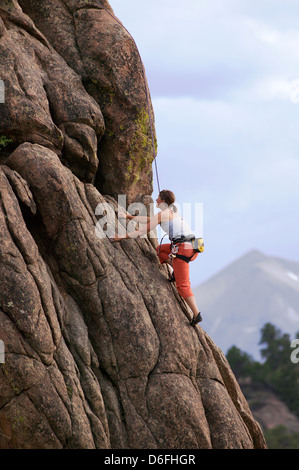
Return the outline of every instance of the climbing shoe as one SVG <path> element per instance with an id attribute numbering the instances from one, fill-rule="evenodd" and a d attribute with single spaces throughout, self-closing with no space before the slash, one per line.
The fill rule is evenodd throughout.
<path id="1" fill-rule="evenodd" d="M 195 326 L 198 323 L 202 321 L 201 313 L 199 311 L 198 315 L 191 320 L 190 323 L 191 326 Z"/>

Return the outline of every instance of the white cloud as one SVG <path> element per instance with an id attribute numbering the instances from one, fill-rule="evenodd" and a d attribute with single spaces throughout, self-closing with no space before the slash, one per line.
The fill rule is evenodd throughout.
<path id="1" fill-rule="evenodd" d="M 258 89 L 261 100 L 265 99 L 266 100 L 285 100 L 290 101 L 291 97 L 291 82 L 283 79 L 275 78 L 275 77 L 260 82 Z"/>
<path id="2" fill-rule="evenodd" d="M 253 102 L 260 103 L 274 101 L 284 101 L 290 104 L 291 103 L 295 104 L 299 102 L 299 80 L 290 80 L 272 74 L 268 76 L 262 76 L 239 88 L 230 91 L 229 94 L 230 98 L 239 102 Z"/>

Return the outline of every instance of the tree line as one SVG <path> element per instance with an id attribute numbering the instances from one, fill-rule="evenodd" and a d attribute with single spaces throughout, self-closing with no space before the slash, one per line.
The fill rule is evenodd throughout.
<path id="1" fill-rule="evenodd" d="M 261 330 L 261 337 L 259 343 L 261 347 L 260 352 L 262 358 L 261 362 L 255 360 L 249 354 L 234 346 L 229 349 L 226 356 L 235 375 L 237 380 L 243 378 L 250 378 L 252 382 L 261 384 L 270 389 L 279 396 L 289 409 L 299 418 L 299 362 L 291 360 L 292 351 L 294 356 L 294 351 L 291 347 L 291 344 L 294 339 L 299 339 L 299 330 L 292 339 L 290 335 L 283 332 L 271 323 L 266 323 Z M 290 435 L 282 425 L 277 428 L 265 432 L 265 437 L 268 438 L 272 448 L 299 448 L 299 433 Z"/>
<path id="2" fill-rule="evenodd" d="M 254 381 L 264 384 L 269 387 L 278 394 L 292 412 L 299 417 L 299 363 L 295 363 L 291 361 L 291 352 L 292 354 L 291 344 L 292 340 L 289 334 L 283 333 L 271 323 L 266 323 L 261 330 L 261 338 L 258 344 L 263 347 L 259 351 L 264 362 L 259 362 L 255 360 L 248 354 L 242 351 L 236 346 L 232 346 L 228 351 L 226 356 L 237 379 L 243 377 L 249 377 Z M 299 339 L 299 330 L 294 337 Z"/>

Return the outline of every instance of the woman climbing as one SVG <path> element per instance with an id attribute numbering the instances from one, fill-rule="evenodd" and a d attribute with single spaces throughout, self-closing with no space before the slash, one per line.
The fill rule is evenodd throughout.
<path id="1" fill-rule="evenodd" d="M 198 309 L 194 295 L 191 289 L 189 273 L 189 261 L 195 260 L 198 255 L 193 248 L 190 239 L 195 236 L 191 232 L 189 227 L 182 217 L 178 214 L 176 206 L 174 205 L 175 199 L 174 193 L 169 190 L 161 190 L 156 201 L 156 207 L 160 209 L 158 213 L 152 217 L 140 216 L 134 216 L 125 211 L 121 212 L 121 216 L 145 225 L 141 228 L 129 233 L 124 237 L 115 236 L 112 241 L 120 241 L 126 238 L 137 238 L 151 231 L 159 224 L 164 231 L 168 234 L 171 243 L 159 245 L 157 252 L 160 262 L 163 263 L 168 262 L 173 268 L 173 280 L 175 280 L 177 289 L 179 293 L 192 310 L 194 316 L 190 323 L 193 326 L 202 320 L 201 314 Z"/>

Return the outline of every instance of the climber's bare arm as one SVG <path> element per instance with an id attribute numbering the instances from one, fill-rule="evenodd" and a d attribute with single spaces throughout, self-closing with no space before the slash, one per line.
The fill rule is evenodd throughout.
<path id="1" fill-rule="evenodd" d="M 111 240 L 114 241 L 120 241 L 124 239 L 128 239 L 137 238 L 149 232 L 154 229 L 157 225 L 161 223 L 161 212 L 160 212 L 152 217 L 149 217 L 146 223 L 141 229 L 131 232 L 127 233 L 125 237 L 120 237 L 117 235 Z M 134 221 L 135 221 L 138 216 L 134 217 Z"/>
<path id="2" fill-rule="evenodd" d="M 149 220 L 152 218 L 145 216 L 138 216 L 140 215 L 135 216 L 129 215 L 131 216 L 127 217 L 129 220 L 133 220 L 134 222 L 138 222 L 144 224 L 146 224 L 151 221 Z"/>
<path id="3" fill-rule="evenodd" d="M 141 224 L 146 224 L 150 221 L 150 217 L 145 216 L 137 215 L 136 216 L 132 215 L 126 211 L 121 207 L 119 210 L 118 214 L 120 218 L 122 218 L 130 220 L 134 220 L 134 222 L 143 223 Z"/>

